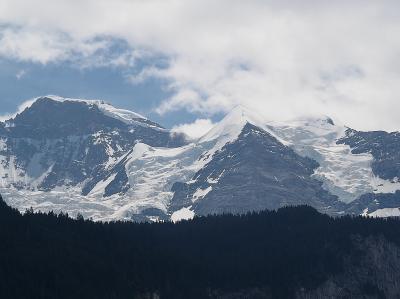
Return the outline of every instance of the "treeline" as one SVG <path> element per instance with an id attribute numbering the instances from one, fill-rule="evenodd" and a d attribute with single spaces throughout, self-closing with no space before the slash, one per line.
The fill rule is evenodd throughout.
<path id="1" fill-rule="evenodd" d="M 400 244 L 400 221 L 396 219 L 376 219 L 348 216 L 335 219 L 319 213 L 312 208 L 306 206 L 283 208 L 277 211 L 268 211 L 237 216 L 227 215 L 201 217 L 178 223 L 129 223 L 125 222 L 97 223 L 82 219 L 74 220 L 63 214 L 59 215 L 27 212 L 23 215 L 0 200 L 0 298 L 199 298 L 216 297 L 221 294 L 249 289 L 259 289 L 273 298 L 292 298 L 295 290 L 316 288 L 330 276 L 343 271 L 344 263 L 343 255 L 357 257 L 358 253 L 353 247 L 352 236 L 384 235 L 390 241 Z"/>

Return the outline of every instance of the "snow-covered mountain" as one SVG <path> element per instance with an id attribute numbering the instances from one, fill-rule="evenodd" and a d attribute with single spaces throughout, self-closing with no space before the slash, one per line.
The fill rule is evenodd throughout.
<path id="1" fill-rule="evenodd" d="M 269 121 L 243 107 L 237 107 L 205 135 L 192 142 L 182 134 L 176 134 L 134 112 L 115 108 L 102 101 L 67 99 L 54 96 L 36 98 L 20 113 L 0 124 L 0 191 L 8 203 L 22 210 L 29 208 L 46 211 L 62 211 L 74 215 L 78 214 L 98 220 L 128 219 L 137 221 L 168 219 L 177 220 L 205 214 L 230 212 L 237 213 L 266 209 L 275 209 L 286 205 L 309 204 L 323 212 L 335 215 L 347 213 L 381 216 L 400 215 L 400 134 L 383 132 L 359 132 L 335 123 L 328 117 L 310 118 L 281 123 Z"/>

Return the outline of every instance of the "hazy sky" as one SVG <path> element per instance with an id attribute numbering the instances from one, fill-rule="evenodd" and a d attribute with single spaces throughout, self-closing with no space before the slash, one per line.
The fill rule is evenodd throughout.
<path id="1" fill-rule="evenodd" d="M 234 106 L 241 104 L 257 111 L 272 120 L 281 120 L 307 114 L 326 114 L 356 129 L 376 129 L 399 130 L 400 90 L 400 1 L 346 1 L 190 0 L 23 0 L 1 0 L 0 8 L 0 113 L 13 112 L 20 103 L 27 99 L 45 94 L 56 94 L 67 97 L 100 98 L 122 107 L 133 109 L 169 127 L 187 122 L 186 128 L 199 132 L 217 120 Z"/>

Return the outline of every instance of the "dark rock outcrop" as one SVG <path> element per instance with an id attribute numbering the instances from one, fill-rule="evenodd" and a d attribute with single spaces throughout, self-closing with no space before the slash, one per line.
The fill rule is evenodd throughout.
<path id="1" fill-rule="evenodd" d="M 174 196 L 170 207 L 171 211 L 190 205 L 197 215 L 204 215 L 216 213 L 243 213 L 249 211 L 257 211 L 267 209 L 277 209 L 281 207 L 290 205 L 307 204 L 312 206 L 325 213 L 334 214 L 345 207 L 336 197 L 330 194 L 322 188 L 322 183 L 311 177 L 314 169 L 318 167 L 318 163 L 311 159 L 297 155 L 290 147 L 285 146 L 267 132 L 249 123 L 243 129 L 237 140 L 224 146 L 220 151 L 216 152 L 209 163 L 193 176 L 192 184 L 177 183 L 173 186 Z M 208 190 L 212 189 L 202 199 L 196 199 L 196 190 Z"/>

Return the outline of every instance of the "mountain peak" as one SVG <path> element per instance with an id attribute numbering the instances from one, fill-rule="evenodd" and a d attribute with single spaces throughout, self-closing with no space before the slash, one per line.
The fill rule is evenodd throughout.
<path id="1" fill-rule="evenodd" d="M 129 110 L 117 108 L 103 100 L 93 99 L 87 99 L 65 98 L 60 96 L 54 95 L 48 95 L 44 96 L 38 97 L 28 102 L 28 103 L 24 109 L 28 109 L 34 105 L 35 103 L 52 102 L 66 103 L 70 102 L 86 104 L 88 106 L 94 106 L 98 108 L 102 113 L 108 116 L 119 120 L 127 124 L 131 124 L 138 121 L 143 122 L 143 120 L 147 120 L 147 118 L 135 112 Z"/>
<path id="2" fill-rule="evenodd" d="M 70 135 L 88 133 L 103 129 L 130 128 L 134 128 L 143 127 L 143 129 L 150 128 L 159 131 L 167 131 L 162 127 L 139 114 L 128 110 L 116 108 L 102 100 L 91 100 L 66 98 L 58 96 L 50 95 L 38 97 L 28 101 L 21 105 L 19 111 L 8 120 L 5 121 L 5 126 L 12 135 L 17 136 L 32 136 L 39 137 L 42 135 L 56 137 L 61 131 L 65 136 Z"/>
<path id="3" fill-rule="evenodd" d="M 260 121 L 264 123 L 265 121 L 262 117 L 255 112 L 250 109 L 249 108 L 242 105 L 237 105 L 228 113 L 224 119 L 227 118 L 245 121 L 248 122 L 260 122 Z"/>
<path id="4" fill-rule="evenodd" d="M 232 140 L 236 138 L 240 133 L 245 125 L 249 123 L 260 128 L 268 131 L 268 128 L 266 126 L 267 122 L 264 118 L 248 108 L 241 105 L 237 105 L 218 123 L 207 133 L 199 140 L 202 141 L 209 141 L 221 138 Z"/>

